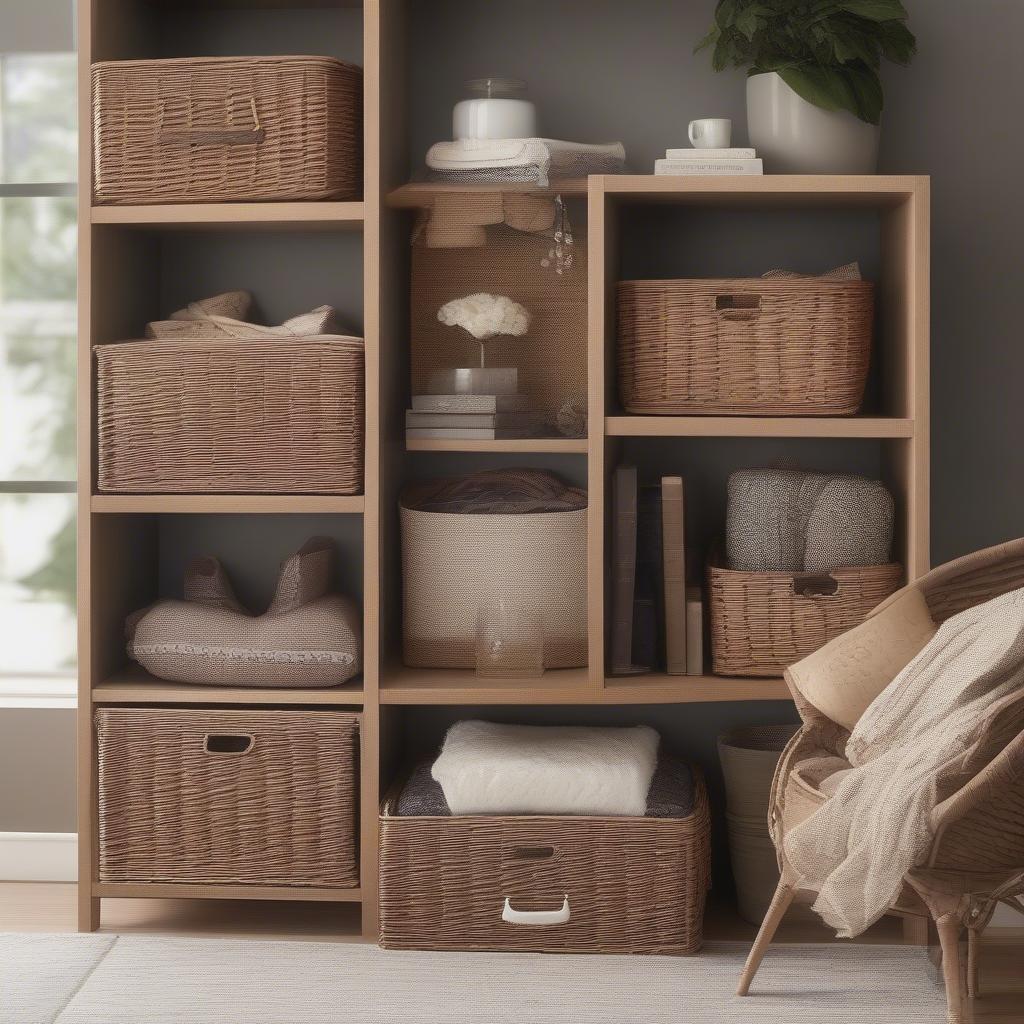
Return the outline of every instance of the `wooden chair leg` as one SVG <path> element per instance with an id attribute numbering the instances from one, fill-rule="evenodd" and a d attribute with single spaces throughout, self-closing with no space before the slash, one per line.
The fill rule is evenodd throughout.
<path id="1" fill-rule="evenodd" d="M 750 985 L 786 911 L 792 902 L 796 891 L 784 880 L 780 881 L 746 962 L 736 994 L 743 997 L 748 994 Z"/>
<path id="2" fill-rule="evenodd" d="M 962 1024 L 962 1002 L 960 940 L 961 923 L 958 917 L 952 914 L 946 914 L 936 919 L 936 923 L 942 951 L 942 965 L 947 997 L 947 1010 L 949 1024 Z"/>
<path id="3" fill-rule="evenodd" d="M 977 929 L 969 928 L 968 933 L 967 993 L 969 997 L 976 998 L 980 995 L 978 953 L 979 937 Z"/>

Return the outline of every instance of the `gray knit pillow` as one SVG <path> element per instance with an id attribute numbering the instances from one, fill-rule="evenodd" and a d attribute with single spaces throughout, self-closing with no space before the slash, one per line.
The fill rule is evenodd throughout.
<path id="1" fill-rule="evenodd" d="M 805 571 L 826 572 L 841 566 L 883 564 L 889 561 L 893 534 L 894 512 L 892 496 L 881 482 L 857 476 L 810 473 L 787 470 L 762 469 L 733 472 L 728 483 L 727 534 L 727 556 L 729 568 L 745 571 Z"/>

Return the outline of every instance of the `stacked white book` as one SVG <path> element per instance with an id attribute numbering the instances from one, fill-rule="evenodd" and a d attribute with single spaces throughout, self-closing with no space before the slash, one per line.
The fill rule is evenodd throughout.
<path id="1" fill-rule="evenodd" d="M 655 175 L 763 175 L 763 161 L 757 157 L 754 148 L 703 149 L 694 148 L 668 149 L 665 158 L 655 161 Z"/>
<path id="2" fill-rule="evenodd" d="M 536 436 L 541 426 L 538 416 L 532 411 L 529 397 L 517 394 L 438 394 L 413 396 L 411 409 L 406 413 L 406 435 L 409 440 L 425 439 L 501 440 Z"/>

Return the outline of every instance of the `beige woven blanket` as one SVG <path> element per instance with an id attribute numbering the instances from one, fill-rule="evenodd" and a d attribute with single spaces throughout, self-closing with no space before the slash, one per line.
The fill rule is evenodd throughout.
<path id="1" fill-rule="evenodd" d="M 931 810 L 967 782 L 969 760 L 976 766 L 986 723 L 998 703 L 1024 687 L 1024 590 L 1016 590 L 958 614 L 941 625 L 933 639 L 869 707 L 853 729 L 845 754 L 853 768 L 835 772 L 820 787 L 831 799 L 785 838 L 785 852 L 801 886 L 819 893 L 814 908 L 841 937 L 855 937 L 880 918 L 900 893 L 905 873 L 925 860 L 932 841 Z"/>

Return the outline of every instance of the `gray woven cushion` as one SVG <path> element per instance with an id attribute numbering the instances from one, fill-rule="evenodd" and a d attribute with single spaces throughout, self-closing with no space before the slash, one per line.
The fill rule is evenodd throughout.
<path id="1" fill-rule="evenodd" d="M 857 476 L 820 474 L 789 470 L 759 469 L 734 472 L 728 480 L 727 555 L 729 568 L 744 571 L 828 571 L 841 566 L 874 565 L 889 562 L 892 541 L 894 514 L 892 497 L 881 482 Z"/>

